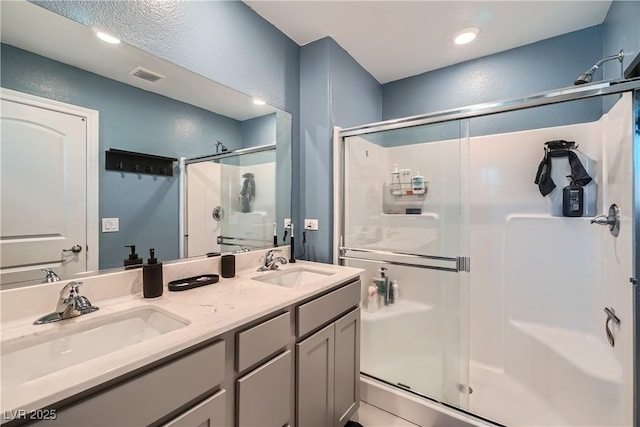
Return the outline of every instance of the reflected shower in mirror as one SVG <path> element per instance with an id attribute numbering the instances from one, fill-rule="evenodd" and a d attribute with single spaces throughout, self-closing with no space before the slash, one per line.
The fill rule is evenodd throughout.
<path id="1" fill-rule="evenodd" d="M 186 160 L 186 191 L 185 214 L 186 219 L 185 256 L 198 256 L 227 250 L 242 251 L 273 246 L 274 226 L 276 222 L 276 145 L 268 145 L 200 158 Z"/>
<path id="2" fill-rule="evenodd" d="M 121 267 L 129 252 L 125 245 L 136 245 L 139 256 L 146 258 L 150 248 L 155 248 L 158 258 L 163 261 L 180 258 L 186 252 L 183 247 L 185 227 L 181 205 L 184 199 L 180 162 L 175 162 L 173 176 L 157 176 L 131 171 L 105 170 L 105 152 L 111 148 L 181 159 L 188 159 L 215 154 L 218 141 L 231 151 L 275 143 L 275 182 L 270 182 L 270 207 L 277 219 L 269 218 L 269 222 L 282 224 L 284 217 L 290 217 L 291 137 L 291 115 L 268 105 L 255 105 L 252 98 L 127 44 L 107 45 L 99 40 L 92 29 L 28 2 L 1 2 L 1 65 L 3 94 L 10 90 L 91 110 L 99 114 L 95 152 L 87 152 L 87 182 L 94 176 L 95 189 L 88 188 L 86 206 L 74 204 L 73 209 L 86 213 L 88 235 L 85 241 L 71 242 L 87 249 L 77 254 L 63 252 L 69 245 L 52 250 L 45 259 L 16 260 L 12 272 L 20 272 L 6 280 L 9 266 L 0 263 L 0 283 L 42 280 L 45 276 L 40 268 L 51 268 L 63 277 L 76 271 L 66 272 L 64 268 L 72 258 L 93 257 L 97 262 L 79 271 Z M 255 203 L 264 196 L 266 183 L 255 177 Z M 15 242 L 16 236 L 6 236 L 4 228 L 1 243 L 4 261 L 8 238 Z M 47 237 L 51 242 L 60 239 L 67 231 L 63 229 Z M 42 195 L 35 191 L 24 196 L 35 201 Z M 209 231 L 189 229 L 190 237 Z M 220 175 L 220 185 L 226 185 L 227 175 Z M 3 183 L 10 183 L 13 178 L 2 175 Z M 233 178 L 238 186 L 243 183 L 241 176 Z M 140 77 L 155 75 L 154 82 Z M 7 143 L 0 147 L 4 156 Z M 235 248 L 228 246 L 220 249 L 230 251 Z M 21 238 L 30 235 L 21 231 Z"/>

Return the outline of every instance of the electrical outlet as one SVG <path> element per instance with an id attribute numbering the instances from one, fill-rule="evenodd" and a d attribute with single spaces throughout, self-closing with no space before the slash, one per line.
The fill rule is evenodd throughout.
<path id="1" fill-rule="evenodd" d="M 304 222 L 304 229 L 307 230 L 312 230 L 317 231 L 318 229 L 318 220 L 316 219 L 305 219 Z"/>
<path id="2" fill-rule="evenodd" d="M 284 221 L 284 227 L 285 229 L 289 229 L 291 228 L 291 224 L 292 222 L 290 218 L 285 218 Z"/>

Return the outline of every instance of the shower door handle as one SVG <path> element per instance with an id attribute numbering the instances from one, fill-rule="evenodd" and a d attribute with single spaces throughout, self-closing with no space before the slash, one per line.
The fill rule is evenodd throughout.
<path id="1" fill-rule="evenodd" d="M 612 321 L 617 326 L 619 326 L 621 322 L 619 318 L 615 314 L 614 308 L 604 307 L 604 311 L 607 315 L 607 319 L 605 323 L 605 329 L 608 341 L 613 348 L 615 345 L 615 340 L 609 323 Z"/>

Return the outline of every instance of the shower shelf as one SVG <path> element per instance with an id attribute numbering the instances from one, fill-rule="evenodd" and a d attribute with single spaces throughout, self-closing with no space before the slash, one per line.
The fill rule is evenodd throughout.
<path id="1" fill-rule="evenodd" d="M 429 183 L 427 182 L 424 183 L 425 187 L 424 193 L 420 194 L 414 194 L 412 186 L 410 182 L 402 182 L 398 184 L 390 184 L 384 183 L 385 190 L 395 198 L 410 198 L 409 200 L 423 201 L 426 197 L 429 187 Z"/>

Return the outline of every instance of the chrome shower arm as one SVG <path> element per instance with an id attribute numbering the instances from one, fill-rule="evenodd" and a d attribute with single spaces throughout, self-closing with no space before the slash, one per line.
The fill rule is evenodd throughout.
<path id="1" fill-rule="evenodd" d="M 621 77 L 623 73 L 622 66 L 624 55 L 624 51 L 621 49 L 618 54 L 612 55 L 604 58 L 600 60 L 589 69 L 589 70 L 582 74 L 575 80 L 574 85 L 577 85 L 589 83 L 592 81 L 593 75 L 599 68 L 603 63 L 613 60 L 618 59 L 621 65 Z"/>

